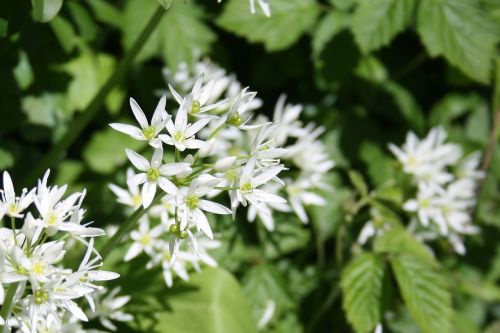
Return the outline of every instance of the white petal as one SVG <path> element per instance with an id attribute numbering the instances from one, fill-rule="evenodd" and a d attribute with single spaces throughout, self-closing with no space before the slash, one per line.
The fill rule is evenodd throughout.
<path id="1" fill-rule="evenodd" d="M 118 131 L 126 134 L 137 140 L 145 140 L 145 138 L 141 130 L 138 128 L 134 126 L 126 124 L 117 123 L 113 123 L 109 126 Z"/>
<path id="2" fill-rule="evenodd" d="M 149 124 L 146 117 L 144 113 L 140 107 L 137 103 L 133 98 L 130 98 L 130 105 L 133 113 L 138 122 L 142 128 L 145 128 L 149 126 Z"/>
<path id="3" fill-rule="evenodd" d="M 205 200 L 200 200 L 199 204 L 199 208 L 206 211 L 216 214 L 232 214 L 231 210 L 224 206 L 220 204 L 211 201 Z"/>
<path id="4" fill-rule="evenodd" d="M 150 164 L 149 161 L 142 156 L 135 152 L 129 149 L 126 149 L 126 153 L 129 159 L 134 166 L 138 169 L 145 172 L 150 168 Z"/>
<path id="5" fill-rule="evenodd" d="M 162 190 L 169 194 L 174 195 L 175 195 L 178 193 L 178 189 L 174 183 L 164 177 L 160 177 L 158 181 L 158 184 Z"/>
<path id="6" fill-rule="evenodd" d="M 137 186 L 146 182 L 147 181 L 147 177 L 146 173 L 141 173 L 137 174 L 127 180 L 127 184 L 130 186 Z"/>
<path id="7" fill-rule="evenodd" d="M 210 120 L 210 118 L 205 118 L 200 120 L 199 120 L 193 124 L 190 125 L 186 131 L 185 134 L 186 137 L 190 137 L 194 135 L 200 130 L 207 125 Z"/>
<path id="8" fill-rule="evenodd" d="M 199 230 L 203 231 L 210 239 L 213 239 L 213 234 L 209 223 L 206 217 L 203 212 L 199 209 L 194 210 L 195 216 L 195 222 Z"/>
<path id="9" fill-rule="evenodd" d="M 143 207 L 146 208 L 150 206 L 152 201 L 153 201 L 156 191 L 156 187 L 157 187 L 156 183 L 147 181 L 149 182 L 144 183 L 141 194 L 143 199 Z"/>
<path id="10" fill-rule="evenodd" d="M 143 248 L 140 244 L 137 243 L 133 243 L 127 252 L 124 258 L 124 261 L 129 261 L 137 256 L 142 252 Z"/>
<path id="11" fill-rule="evenodd" d="M 163 160 L 163 150 L 162 148 L 158 148 L 157 150 L 156 148 L 152 157 L 151 163 L 151 167 L 156 169 L 159 168 Z"/>
<path id="12" fill-rule="evenodd" d="M 6 199 L 6 201 L 10 203 L 15 201 L 15 194 L 12 180 L 9 173 L 6 171 L 4 171 L 3 176 L 3 186 L 4 192 Z"/>

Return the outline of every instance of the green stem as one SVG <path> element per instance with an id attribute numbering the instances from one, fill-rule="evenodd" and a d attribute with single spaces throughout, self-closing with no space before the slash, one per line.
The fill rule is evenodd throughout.
<path id="1" fill-rule="evenodd" d="M 128 69 L 155 29 L 158 25 L 165 12 L 165 8 L 160 5 L 150 19 L 148 23 L 125 56 L 118 65 L 116 70 L 85 109 L 72 123 L 65 134 L 52 148 L 45 156 L 31 171 L 25 179 L 25 187 L 33 184 L 41 173 L 51 166 L 57 163 L 65 152 L 74 142 L 80 135 L 101 108 L 107 96 L 112 90 L 123 78 L 127 74 Z"/>
<path id="2" fill-rule="evenodd" d="M 211 139 L 212 138 L 224 128 L 228 125 L 227 124 L 225 121 L 224 123 L 220 125 L 208 136 L 207 141 Z"/>
<path id="3" fill-rule="evenodd" d="M 149 208 L 157 204 L 161 201 L 163 194 L 159 194 L 161 195 L 157 195 L 151 204 L 148 208 L 140 208 L 135 211 L 124 223 L 122 223 L 116 232 L 109 240 L 99 252 L 103 260 L 104 260 L 115 247 L 119 245 L 124 236 L 133 228 L 138 221 L 144 214 L 148 212 Z"/>
<path id="4" fill-rule="evenodd" d="M 15 217 L 11 216 L 11 226 L 14 237 L 14 241 L 16 246 L 18 246 L 17 235 L 17 233 L 15 223 Z"/>
<path id="5" fill-rule="evenodd" d="M 0 311 L 0 315 L 6 322 L 11 312 L 14 304 L 13 303 L 16 292 L 19 285 L 19 281 L 10 285 L 5 296 L 5 300 Z M 4 333 L 8 332 L 8 327 L 6 324 L 3 328 L 2 332 Z"/>

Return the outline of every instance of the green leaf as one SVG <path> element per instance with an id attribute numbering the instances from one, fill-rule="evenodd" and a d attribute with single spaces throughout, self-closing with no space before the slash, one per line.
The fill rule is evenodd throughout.
<path id="1" fill-rule="evenodd" d="M 266 49 L 271 52 L 286 49 L 294 43 L 315 24 L 319 11 L 319 7 L 315 0 L 274 0 L 270 2 L 272 14 L 271 17 L 266 17 L 263 13 L 259 12 L 252 14 L 249 10 L 247 1 L 235 0 L 231 0 L 226 4 L 222 14 L 217 21 L 220 26 L 227 30 L 245 38 L 252 43 L 263 43 Z"/>
<path id="2" fill-rule="evenodd" d="M 33 16 L 36 21 L 43 22 L 48 22 L 54 18 L 57 15 L 61 8 L 64 0 L 32 0 L 33 10 Z"/>
<path id="3" fill-rule="evenodd" d="M 457 67 L 470 77 L 482 83 L 490 82 L 493 58 L 496 53 L 495 48 L 500 36 L 499 27 L 489 14 L 481 6 L 479 0 L 421 0 L 418 15 L 418 23 L 417 27 L 423 43 L 432 57 L 443 56 L 453 65 Z"/>
<path id="4" fill-rule="evenodd" d="M 4 20 L 5 19 L 0 18 L 0 37 L 5 37 L 8 33 L 8 21 Z"/>
<path id="5" fill-rule="evenodd" d="M 92 17 L 87 9 L 82 5 L 78 2 L 74 1 L 68 1 L 67 6 L 72 16 L 73 20 L 76 24 L 79 30 L 79 34 L 83 40 L 87 41 L 91 41 L 95 39 L 98 34 L 98 28 Z"/>
<path id="6" fill-rule="evenodd" d="M 140 332 L 158 332 L 181 333 L 189 332 L 204 333 L 257 333 L 256 325 L 250 313 L 250 309 L 240 286 L 235 278 L 225 270 L 208 268 L 190 276 L 189 284 L 172 290 L 176 293 L 166 294 L 159 292 L 156 308 L 136 316 L 136 322 L 140 322 Z"/>
<path id="7" fill-rule="evenodd" d="M 166 9 L 170 9 L 169 8 L 172 4 L 175 1 L 173 0 L 157 0 L 160 4 L 162 6 Z"/>
<path id="8" fill-rule="evenodd" d="M 353 16 L 352 29 L 356 41 L 362 51 L 366 53 L 377 49 L 389 43 L 395 36 L 406 28 L 410 23 L 416 2 L 415 0 L 361 0 Z"/>
<path id="9" fill-rule="evenodd" d="M 354 170 L 350 170 L 348 174 L 351 182 L 355 187 L 357 191 L 361 194 L 362 197 L 366 197 L 368 194 L 368 186 L 362 175 L 358 172 Z"/>
<path id="10" fill-rule="evenodd" d="M 449 123 L 454 120 L 459 118 L 464 115 L 477 109 L 485 106 L 483 98 L 475 93 L 466 94 L 458 93 L 450 93 L 434 105 L 431 110 L 429 118 L 429 122 L 431 126 L 436 126 Z"/>
<path id="11" fill-rule="evenodd" d="M 16 80 L 18 86 L 21 90 L 25 90 L 33 83 L 34 77 L 32 68 L 27 54 L 25 51 L 21 50 L 19 53 L 19 60 L 16 66 L 13 70 L 13 74 Z"/>
<path id="12" fill-rule="evenodd" d="M 121 12 L 114 6 L 104 0 L 88 0 L 87 2 L 92 9 L 95 16 L 98 21 L 109 24 L 114 27 L 119 28 L 122 26 L 122 22 L 123 16 Z"/>
<path id="13" fill-rule="evenodd" d="M 343 301 L 343 307 L 347 313 L 347 317 L 357 333 L 372 332 L 377 324 L 381 321 L 383 309 L 382 308 L 382 300 L 384 280 L 384 276 L 386 273 L 384 261 L 373 253 L 365 253 L 354 259 L 345 269 L 342 274 L 341 286 L 344 294 Z"/>
<path id="14" fill-rule="evenodd" d="M 144 146 L 142 142 L 133 139 L 126 135 L 109 128 L 107 128 L 102 131 L 95 133 L 83 151 L 83 158 L 90 168 L 94 171 L 99 173 L 108 174 L 116 170 L 116 168 L 124 164 L 127 159 L 125 152 L 124 153 L 125 148 L 136 150 Z"/>
<path id="15" fill-rule="evenodd" d="M 50 23 L 50 25 L 63 49 L 67 53 L 72 52 L 78 41 L 78 36 L 77 36 L 73 27 L 67 20 L 60 16 L 53 19 Z"/>
<path id="16" fill-rule="evenodd" d="M 428 248 L 422 243 L 409 234 L 403 227 L 393 227 L 388 230 L 382 235 L 376 238 L 374 245 L 374 250 L 379 253 L 402 254 L 409 254 L 414 256 L 431 266 L 436 266 L 436 260 Z"/>
<path id="17" fill-rule="evenodd" d="M 67 117 L 67 106 L 65 96 L 62 94 L 57 94 L 45 93 L 39 96 L 27 96 L 22 99 L 22 110 L 27 116 L 29 123 L 53 128 L 59 123 Z"/>
<path id="18" fill-rule="evenodd" d="M 339 11 L 330 11 L 327 15 L 322 18 L 317 27 L 313 35 L 312 42 L 313 55 L 316 60 L 320 60 L 319 56 L 328 42 L 336 35 L 341 31 L 346 28 L 349 22 L 350 18 L 346 13 Z"/>
<path id="19" fill-rule="evenodd" d="M 182 2 L 176 2 L 165 14 L 159 25 L 150 37 L 139 54 L 138 59 L 143 61 L 155 56 L 161 56 L 171 69 L 175 69 L 181 63 L 193 64 L 197 60 L 199 56 L 208 53 L 217 36 L 212 31 L 202 20 L 203 16 L 201 10 L 192 3 L 187 4 Z M 123 34 L 123 39 L 122 41 L 126 49 L 129 49 L 147 22 L 142 19 L 151 15 L 157 9 L 157 4 L 152 1 L 128 1 L 125 9 L 125 13 L 122 26 Z"/>
<path id="20" fill-rule="evenodd" d="M 403 298 L 412 316 L 419 326 L 423 333 L 446 333 L 451 331 L 453 311 L 451 301 L 451 295 L 447 288 L 445 277 L 434 268 L 427 263 L 412 255 L 403 254 L 392 258 L 391 262 L 393 270 Z"/>

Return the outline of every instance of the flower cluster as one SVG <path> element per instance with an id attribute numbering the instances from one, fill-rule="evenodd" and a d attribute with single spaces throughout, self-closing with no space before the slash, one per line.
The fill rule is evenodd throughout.
<path id="1" fill-rule="evenodd" d="M 124 259 L 129 260 L 144 252 L 151 258 L 147 268 L 162 265 L 166 284 L 172 286 L 172 272 L 186 280 L 188 276 L 185 264 L 190 263 L 197 269 L 199 261 L 213 266 L 217 263 L 205 251 L 220 245 L 216 240 L 206 214 L 231 215 L 235 218 L 237 209 L 242 206 L 248 207 L 247 216 L 251 222 L 258 217 L 269 231 L 275 230 L 273 211 L 289 212 L 294 211 L 305 224 L 309 221 L 304 205 L 324 205 L 326 200 L 316 193 L 317 188 L 324 188 L 322 176 L 334 166 L 323 145 L 318 139 L 324 130 L 312 124 L 305 126 L 298 120 L 303 106 L 285 104 L 285 97 L 279 98 L 272 120 L 262 116 L 253 117 L 253 112 L 263 104 L 249 88 L 243 88 L 233 75 L 227 75 L 223 69 L 207 61 L 196 64 L 192 72 L 183 64 L 175 74 L 165 69 L 171 99 L 178 105 L 174 119 L 165 109 L 167 101 L 166 92 L 161 98 L 150 122 L 134 100 L 129 102 L 140 127 L 111 123 L 112 127 L 138 140 L 148 141 L 152 154 L 150 159 L 130 150 L 125 153 L 138 172 L 127 171 L 128 190 L 111 184 L 110 189 L 117 195 L 118 201 L 135 209 L 152 206 L 142 218 L 138 229 L 129 234 L 133 242 Z M 287 160 L 290 166 L 296 165 L 292 173 L 281 161 Z M 227 200 L 219 196 L 227 193 Z"/>
<path id="2" fill-rule="evenodd" d="M 0 301 L 6 325 L 21 332 L 72 332 L 81 331 L 79 321 L 87 321 L 88 317 L 77 302 L 84 300 L 89 304 L 91 310 L 95 310 L 94 296 L 103 288 L 95 283 L 115 279 L 120 275 L 113 272 L 99 270 L 101 263 L 101 257 L 94 247 L 94 237 L 105 235 L 104 231 L 82 223 L 85 211 L 81 206 L 86 192 L 75 193 L 63 198 L 67 189 L 67 185 L 60 187 L 47 185 L 49 170 L 42 179 L 38 181 L 38 186 L 30 190 L 24 189 L 20 196 L 16 195 L 11 177 L 8 172 L 3 172 L 3 188 L 0 203 L 0 221 L 10 221 L 10 228 L 0 227 Z M 73 269 L 64 264 L 65 254 L 71 244 L 83 244 L 87 249 L 79 265 Z M 6 306 L 8 311 L 3 311 Z"/>
<path id="3" fill-rule="evenodd" d="M 264 14 L 268 17 L 272 16 L 271 15 L 271 10 L 268 1 L 269 0 L 249 0 L 250 4 L 250 10 L 252 14 L 255 14 L 256 12 L 255 5 L 255 1 L 257 1 L 257 2 L 261 9 Z M 222 0 L 218 0 L 219 4 Z"/>
<path id="4" fill-rule="evenodd" d="M 405 202 L 403 208 L 407 211 L 415 213 L 421 225 L 426 229 L 422 232 L 416 231 L 422 238 L 434 238 L 440 235 L 448 238 L 457 253 L 464 254 L 465 250 L 461 235 L 478 233 L 477 227 L 472 225 L 471 210 L 476 204 L 476 189 L 478 181 L 484 177 L 484 173 L 478 169 L 481 155 L 477 152 L 464 157 L 459 145 L 445 142 L 447 134 L 441 127 L 432 129 L 424 139 L 420 139 L 412 132 L 408 133 L 405 144 L 400 148 L 392 144 L 389 145 L 390 150 L 394 153 L 402 165 L 404 172 L 412 176 L 417 186 L 416 197 Z M 433 226 L 437 227 L 431 231 L 428 229 Z"/>

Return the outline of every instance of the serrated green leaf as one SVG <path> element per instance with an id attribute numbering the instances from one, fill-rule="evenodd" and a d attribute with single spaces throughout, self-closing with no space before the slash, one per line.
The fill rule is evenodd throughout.
<path id="1" fill-rule="evenodd" d="M 189 283 L 172 289 L 172 293 L 157 292 L 156 308 L 138 315 L 135 322 L 140 322 L 140 328 L 133 331 L 138 332 L 158 332 L 181 333 L 191 332 L 202 333 L 257 333 L 256 325 L 251 316 L 249 306 L 238 282 L 231 274 L 222 269 L 205 268 L 199 273 L 191 274 Z"/>
<path id="2" fill-rule="evenodd" d="M 342 275 L 341 285 L 343 293 L 343 307 L 347 314 L 347 318 L 357 333 L 372 332 L 381 319 L 382 313 L 382 300 L 385 269 L 385 264 L 381 258 L 372 253 L 365 253 L 354 259 L 343 271 Z"/>
<path id="3" fill-rule="evenodd" d="M 423 43 L 432 57 L 443 56 L 453 65 L 461 70 L 470 77 L 482 83 L 489 83 L 491 78 L 493 58 L 496 54 L 495 47 L 500 38 L 500 31 L 498 25 L 482 7 L 479 0 L 455 0 L 451 1 L 433 0 L 421 0 L 418 13 L 418 31 Z"/>
<path id="4" fill-rule="evenodd" d="M 361 0 L 355 12 L 352 23 L 352 29 L 357 43 L 363 52 L 367 53 L 388 44 L 395 36 L 406 28 L 410 23 L 416 2 L 415 0 Z"/>
<path id="5" fill-rule="evenodd" d="M 436 261 L 430 250 L 425 247 L 425 245 L 410 235 L 404 228 L 398 227 L 394 227 L 384 232 L 384 234 L 376 238 L 374 245 L 374 250 L 379 253 L 404 254 L 409 254 L 419 258 L 422 261 L 431 266 L 436 266 Z"/>
<path id="6" fill-rule="evenodd" d="M 427 263 L 412 255 L 402 254 L 392 258 L 391 262 L 394 273 L 403 298 L 412 316 L 419 326 L 423 333 L 446 333 L 451 332 L 453 311 L 451 301 L 451 295 L 447 288 L 446 281 L 443 275 Z"/>
<path id="7" fill-rule="evenodd" d="M 57 15 L 61 8 L 64 0 L 32 0 L 33 12 L 33 16 L 36 21 L 43 22 L 48 22 L 54 18 Z"/>
<path id="8" fill-rule="evenodd" d="M 258 12 L 255 14 L 250 13 L 248 6 L 248 2 L 239 0 L 231 0 L 226 4 L 222 14 L 217 21 L 220 26 L 227 30 L 245 38 L 251 42 L 256 43 L 263 43 L 266 49 L 271 52 L 285 49 L 296 42 L 299 38 L 313 26 L 319 13 L 319 7 L 315 0 L 273 0 L 270 4 L 272 13 L 271 17 L 267 17 L 262 13 Z"/>
<path id="9" fill-rule="evenodd" d="M 127 159 L 125 152 L 124 151 L 126 147 L 135 150 L 145 145 L 141 142 L 133 139 L 128 136 L 109 128 L 107 128 L 102 131 L 97 132 L 93 135 L 90 141 L 83 150 L 83 158 L 89 167 L 94 171 L 99 173 L 108 174 L 114 171 L 118 167 L 124 164 Z"/>
<path id="10" fill-rule="evenodd" d="M 175 2 L 164 15 L 159 25 L 152 34 L 142 49 L 138 57 L 139 60 L 143 61 L 155 56 L 160 56 L 168 65 L 171 69 L 175 69 L 181 63 L 193 64 L 199 57 L 207 53 L 210 49 L 216 38 L 216 36 L 213 32 L 202 20 L 202 11 L 193 3 Z M 122 26 L 123 36 L 122 42 L 125 48 L 129 49 L 147 22 L 142 18 L 151 16 L 157 8 L 157 4 L 153 1 L 129 1 L 125 9 L 125 13 Z"/>

